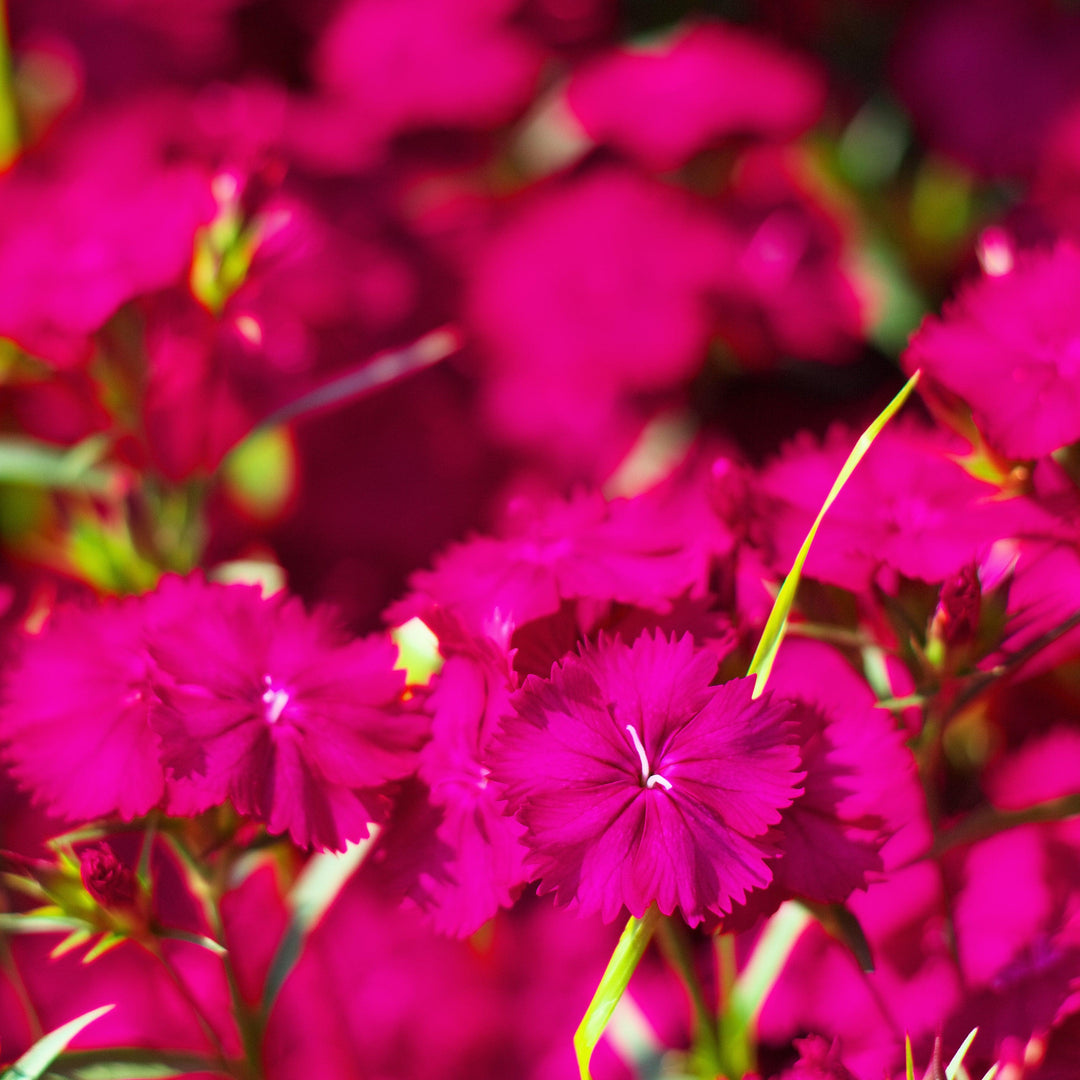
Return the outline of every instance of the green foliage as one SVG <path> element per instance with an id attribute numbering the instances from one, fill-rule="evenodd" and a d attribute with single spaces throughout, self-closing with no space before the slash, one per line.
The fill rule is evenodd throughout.
<path id="1" fill-rule="evenodd" d="M 81 1031 L 114 1008 L 115 1004 L 109 1004 L 87 1012 L 47 1034 L 37 1042 L 0 1076 L 0 1080 L 39 1080 L 56 1058 Z"/>
<path id="2" fill-rule="evenodd" d="M 574 1036 L 574 1046 L 581 1080 L 591 1080 L 589 1065 L 592 1054 L 648 945 L 660 919 L 659 910 L 653 904 L 641 919 L 631 916 L 626 925 L 589 1006 Z"/>

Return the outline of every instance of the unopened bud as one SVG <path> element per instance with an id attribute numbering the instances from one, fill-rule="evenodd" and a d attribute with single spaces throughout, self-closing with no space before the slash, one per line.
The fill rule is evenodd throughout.
<path id="1" fill-rule="evenodd" d="M 80 852 L 80 873 L 83 884 L 89 894 L 103 907 L 109 909 L 122 909 L 135 907 L 137 884 L 133 871 L 118 860 L 110 848 L 105 845 L 95 845 Z"/>

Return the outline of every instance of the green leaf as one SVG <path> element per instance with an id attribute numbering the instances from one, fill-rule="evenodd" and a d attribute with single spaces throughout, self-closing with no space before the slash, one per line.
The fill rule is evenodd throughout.
<path id="1" fill-rule="evenodd" d="M 0 170 L 6 169 L 18 156 L 21 142 L 19 121 L 12 76 L 10 49 L 4 0 L 0 0 Z"/>
<path id="2" fill-rule="evenodd" d="M 954 1080 L 959 1072 L 965 1056 L 978 1033 L 978 1029 L 976 1026 L 969 1034 L 952 1058 L 945 1071 L 947 1080 Z"/>
<path id="3" fill-rule="evenodd" d="M 755 1043 L 757 1022 L 766 998 L 774 985 L 791 952 L 812 918 L 810 911 L 798 902 L 786 901 L 768 921 L 745 968 L 736 981 L 720 1020 L 720 1047 L 726 1076 L 741 1077 L 755 1069 Z"/>
<path id="4" fill-rule="evenodd" d="M 81 1031 L 99 1018 L 114 1009 L 116 1004 L 109 1004 L 90 1011 L 47 1034 L 36 1043 L 0 1076 L 0 1080 L 38 1080 L 56 1058 Z"/>
<path id="5" fill-rule="evenodd" d="M 125 941 L 126 937 L 110 932 L 103 934 L 96 944 L 82 957 L 81 964 L 89 964 Z"/>
<path id="6" fill-rule="evenodd" d="M 915 1080 L 913 1055 L 910 1036 L 906 1035 L 905 1042 L 906 1080 Z"/>
<path id="7" fill-rule="evenodd" d="M 589 1065 L 591 1057 L 655 930 L 660 917 L 658 909 L 653 904 L 640 919 L 632 916 L 627 923 L 590 1004 L 574 1036 L 574 1044 L 581 1080 L 591 1080 Z"/>
<path id="8" fill-rule="evenodd" d="M 122 477 L 118 469 L 97 464 L 109 446 L 105 436 L 93 436 L 70 448 L 58 447 L 23 436 L 5 435 L 0 438 L 0 483 L 22 484 L 45 488 L 83 492 L 98 495 L 114 494 L 122 488 Z"/>
<path id="9" fill-rule="evenodd" d="M 156 936 L 161 939 L 180 940 L 196 945 L 218 956 L 225 956 L 229 953 L 225 946 L 208 936 L 176 929 L 161 929 L 156 932 Z"/>
<path id="10" fill-rule="evenodd" d="M 190 1053 L 127 1047 L 64 1052 L 59 1056 L 49 1070 L 45 1077 L 57 1077 L 66 1080 L 154 1080 L 197 1073 L 217 1073 L 221 1063 Z"/>
<path id="11" fill-rule="evenodd" d="M 881 413 L 862 434 L 844 464 L 809 531 L 779 592 L 747 673 L 757 677 L 754 693 L 755 698 L 763 691 L 787 628 L 787 623 L 804 565 L 823 518 L 866 453 L 890 419 L 897 413 L 914 389 L 920 376 L 918 370 Z"/>
<path id="12" fill-rule="evenodd" d="M 58 933 L 64 931 L 77 931 L 86 929 L 88 924 L 84 920 L 64 915 L 46 915 L 4 913 L 0 915 L 0 930 L 12 934 L 35 933 Z"/>
<path id="13" fill-rule="evenodd" d="M 327 852 L 314 855 L 305 866 L 286 899 L 287 905 L 293 910 L 290 922 L 274 956 L 263 992 L 262 1012 L 267 1015 L 288 975 L 299 959 L 304 943 L 354 872 L 359 868 L 377 839 L 378 830 L 373 826 L 369 837 L 357 844 L 350 844 L 344 853 Z"/>

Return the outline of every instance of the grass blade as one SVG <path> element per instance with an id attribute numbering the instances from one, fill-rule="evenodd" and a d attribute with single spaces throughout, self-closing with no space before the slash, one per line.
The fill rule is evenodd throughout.
<path id="1" fill-rule="evenodd" d="M 885 426 L 900 409 L 915 388 L 920 375 L 917 371 L 881 413 L 862 434 L 844 464 L 809 531 L 777 596 L 747 673 L 757 676 L 754 694 L 755 698 L 763 691 L 785 633 L 788 619 L 806 560 L 823 518 L 864 456 Z"/>
<path id="2" fill-rule="evenodd" d="M 653 904 L 641 919 L 632 916 L 627 923 L 590 1004 L 574 1036 L 574 1044 L 581 1080 L 592 1080 L 589 1066 L 591 1057 L 653 934 L 660 918 L 658 909 Z"/>

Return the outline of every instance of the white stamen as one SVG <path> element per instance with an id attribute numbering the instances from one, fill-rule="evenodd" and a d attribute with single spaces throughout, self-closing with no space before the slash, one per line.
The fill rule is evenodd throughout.
<path id="1" fill-rule="evenodd" d="M 629 733 L 633 744 L 638 754 L 641 765 L 641 775 L 647 789 L 651 789 L 656 786 L 660 786 L 667 790 L 671 790 L 672 784 L 660 774 L 651 774 L 646 751 L 634 726 L 627 723 L 626 729 Z"/>
<path id="2" fill-rule="evenodd" d="M 266 721 L 271 724 L 277 724 L 289 700 L 289 693 L 284 690 L 274 690 L 269 676 L 265 676 L 264 681 L 267 688 L 262 695 L 261 699 L 266 707 Z"/>
<path id="3" fill-rule="evenodd" d="M 645 749 L 634 726 L 627 723 L 626 728 L 630 735 L 634 746 L 638 754 L 641 765 L 642 779 L 647 781 L 649 774 L 649 765 Z"/>

